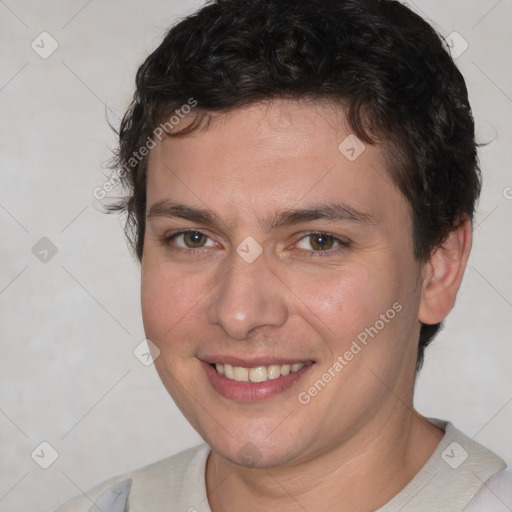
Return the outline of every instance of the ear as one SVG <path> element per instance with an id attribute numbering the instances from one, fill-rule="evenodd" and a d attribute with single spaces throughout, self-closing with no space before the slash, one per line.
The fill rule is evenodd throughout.
<path id="1" fill-rule="evenodd" d="M 441 322 L 448 314 L 454 306 L 457 293 L 461 283 L 469 256 L 472 244 L 472 229 L 470 220 L 466 218 L 458 227 L 451 232 L 441 246 L 434 251 L 429 261 L 425 263 L 422 272 L 423 281 L 421 297 L 418 315 L 418 320 L 426 324 L 435 324 Z"/>

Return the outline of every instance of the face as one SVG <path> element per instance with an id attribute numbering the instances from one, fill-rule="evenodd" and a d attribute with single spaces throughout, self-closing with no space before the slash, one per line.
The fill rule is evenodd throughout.
<path id="1" fill-rule="evenodd" d="M 339 107 L 283 101 L 251 106 L 215 117 L 207 128 L 181 138 L 168 138 L 152 149 L 148 163 L 147 218 L 142 265 L 142 307 L 146 335 L 161 351 L 154 363 L 163 383 L 188 420 L 216 453 L 233 462 L 247 466 L 268 467 L 302 462 L 356 439 L 362 444 L 373 438 L 398 409 L 412 396 L 419 325 L 418 316 L 421 268 L 413 256 L 412 227 L 409 205 L 388 177 L 385 155 L 379 147 L 352 140 Z"/>

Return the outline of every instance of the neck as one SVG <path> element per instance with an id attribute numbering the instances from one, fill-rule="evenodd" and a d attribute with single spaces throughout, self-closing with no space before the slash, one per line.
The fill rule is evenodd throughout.
<path id="1" fill-rule="evenodd" d="M 389 416 L 364 427 L 339 446 L 327 450 L 301 463 L 266 469 L 242 468 L 232 464 L 215 453 L 211 454 L 207 462 L 206 481 L 211 512 L 231 512 L 243 510 L 270 510 L 275 507 L 282 512 L 295 511 L 299 509 L 314 510 L 329 508 L 340 512 L 373 511 L 385 504 L 403 489 L 429 459 L 443 436 L 443 432 L 413 410 L 402 406 Z"/>

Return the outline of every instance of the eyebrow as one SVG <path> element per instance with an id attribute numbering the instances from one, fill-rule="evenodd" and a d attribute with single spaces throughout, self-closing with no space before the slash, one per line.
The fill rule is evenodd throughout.
<path id="1" fill-rule="evenodd" d="M 169 200 L 161 200 L 152 204 L 146 214 L 146 220 L 150 220 L 156 217 L 172 217 L 180 218 L 203 224 L 214 225 L 219 224 L 219 219 L 211 210 L 198 208 L 179 203 L 176 203 Z"/>
<path id="2" fill-rule="evenodd" d="M 312 206 L 305 208 L 295 208 L 280 210 L 275 214 L 264 219 L 260 223 L 266 232 L 279 228 L 319 220 L 324 220 L 336 222 L 347 222 L 357 224 L 375 224 L 376 220 L 372 215 L 358 210 L 344 203 L 336 202 L 331 202 L 326 204 Z M 200 224 L 215 226 L 226 225 L 215 213 L 208 209 L 199 208 L 167 200 L 161 200 L 152 204 L 146 213 L 146 221 L 158 217 L 180 218 Z"/>
<path id="3" fill-rule="evenodd" d="M 376 219 L 368 213 L 362 212 L 344 203 L 336 202 L 329 203 L 320 205 L 315 205 L 306 208 L 281 210 L 269 221 L 265 222 L 269 229 L 273 229 L 284 226 L 288 226 L 318 220 L 324 220 L 336 222 L 348 222 L 358 224 L 376 224 Z"/>

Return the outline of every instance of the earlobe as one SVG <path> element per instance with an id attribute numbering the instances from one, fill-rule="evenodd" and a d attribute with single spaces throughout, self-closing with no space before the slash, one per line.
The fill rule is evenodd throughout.
<path id="1" fill-rule="evenodd" d="M 462 280 L 469 256 L 472 244 L 472 231 L 470 219 L 466 218 L 459 226 L 451 232 L 441 246 L 434 251 L 429 261 L 424 264 L 423 271 L 423 278 L 421 298 L 418 315 L 418 319 L 424 324 L 433 324 L 441 322 L 453 308 L 458 290 Z"/>

